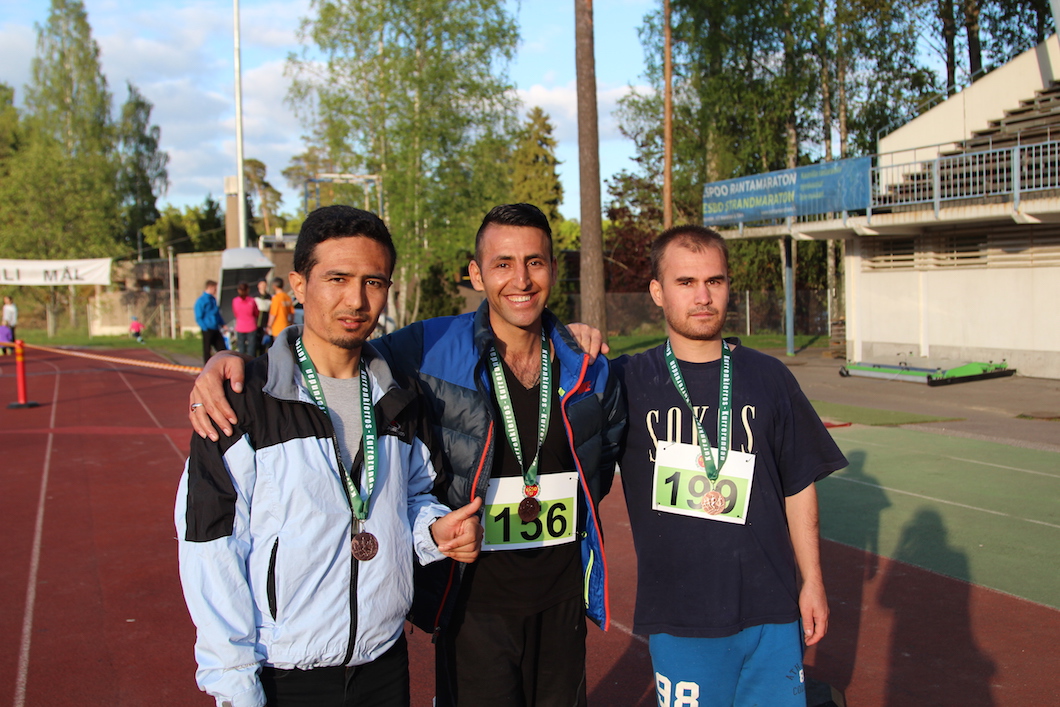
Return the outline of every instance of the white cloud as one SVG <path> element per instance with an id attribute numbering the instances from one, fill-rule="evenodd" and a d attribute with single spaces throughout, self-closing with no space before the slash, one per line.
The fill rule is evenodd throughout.
<path id="1" fill-rule="evenodd" d="M 523 112 L 534 106 L 540 106 L 550 117 L 555 127 L 554 135 L 559 142 L 577 142 L 577 105 L 576 82 L 572 81 L 562 86 L 548 87 L 537 83 L 528 89 L 517 89 L 517 95 L 523 106 Z M 622 139 L 614 115 L 619 100 L 633 90 L 630 86 L 598 87 L 597 95 L 598 127 L 601 142 L 617 139 Z M 641 93 L 650 92 L 650 87 L 637 85 L 634 89 Z"/>

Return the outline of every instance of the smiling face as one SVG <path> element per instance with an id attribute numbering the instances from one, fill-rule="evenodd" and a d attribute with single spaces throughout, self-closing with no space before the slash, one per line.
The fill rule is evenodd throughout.
<path id="1" fill-rule="evenodd" d="M 692 249 L 675 240 L 666 248 L 659 265 L 659 278 L 651 281 L 649 288 L 655 303 L 663 309 L 670 338 L 692 341 L 720 341 L 729 299 L 729 282 L 725 258 L 720 249 L 710 246 Z"/>
<path id="2" fill-rule="evenodd" d="M 330 347 L 351 351 L 359 350 L 374 329 L 379 316 L 386 304 L 392 265 L 389 253 L 381 243 L 366 237 L 354 236 L 331 238 L 317 244 L 314 250 L 315 263 L 305 277 L 296 271 L 290 274 L 291 285 L 304 308 L 303 340 L 311 356 L 323 353 Z"/>
<path id="3" fill-rule="evenodd" d="M 474 290 L 485 292 L 489 305 L 491 322 L 495 335 L 503 340 L 506 332 L 515 333 L 515 330 L 539 332 L 542 313 L 555 280 L 555 262 L 551 255 L 547 234 L 537 228 L 490 223 L 483 232 L 477 257 L 469 264 L 469 274 Z"/>

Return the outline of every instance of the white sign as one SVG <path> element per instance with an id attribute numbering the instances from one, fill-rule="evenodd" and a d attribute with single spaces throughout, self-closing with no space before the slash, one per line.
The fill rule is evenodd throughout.
<path id="1" fill-rule="evenodd" d="M 111 258 L 99 258 L 97 259 L 63 260 L 14 260 L 0 259 L 0 285 L 45 286 L 72 285 L 111 285 Z"/>

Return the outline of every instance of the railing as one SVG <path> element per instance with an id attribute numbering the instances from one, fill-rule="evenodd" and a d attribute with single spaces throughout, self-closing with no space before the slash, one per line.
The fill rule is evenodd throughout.
<path id="1" fill-rule="evenodd" d="M 1021 195 L 1029 192 L 1060 189 L 1060 140 L 936 158 L 932 160 L 894 165 L 878 165 L 872 168 L 872 184 L 869 215 L 884 208 L 932 203 L 937 216 L 943 202 L 1012 195 L 1013 209 L 1018 209 Z"/>

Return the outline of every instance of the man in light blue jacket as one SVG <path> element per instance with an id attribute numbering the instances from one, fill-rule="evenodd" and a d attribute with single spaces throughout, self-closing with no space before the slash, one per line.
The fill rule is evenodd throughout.
<path id="1" fill-rule="evenodd" d="M 415 392 L 399 388 L 384 361 L 364 345 L 384 307 L 396 256 L 386 225 L 371 213 L 337 205 L 314 211 L 302 226 L 290 280 L 305 309 L 305 326 L 288 328 L 267 354 L 249 363 L 243 393 L 225 392 L 240 418 L 234 434 L 214 442 L 194 435 L 188 463 L 179 488 L 175 514 L 184 594 L 196 628 L 197 683 L 223 707 L 393 705 L 409 705 L 408 656 L 402 627 L 412 599 L 413 552 L 422 564 L 450 557 L 463 563 L 476 559 L 482 538 L 476 515 L 481 499 L 452 512 L 431 495 L 436 478 L 427 444 L 430 433 Z"/>

